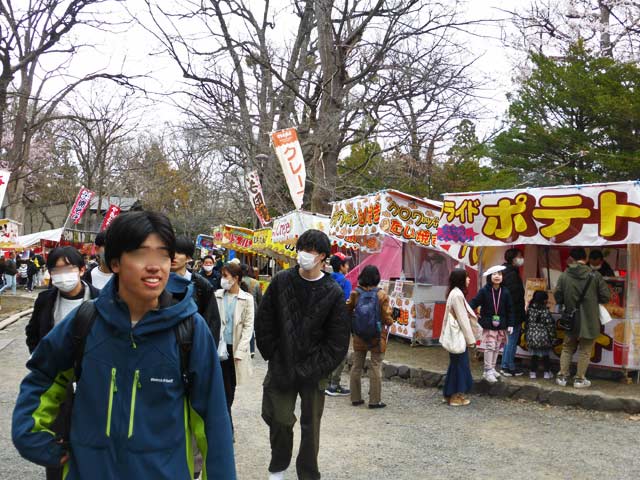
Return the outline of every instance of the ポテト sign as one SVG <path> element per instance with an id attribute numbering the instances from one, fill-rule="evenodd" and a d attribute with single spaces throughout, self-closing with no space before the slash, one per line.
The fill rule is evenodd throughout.
<path id="1" fill-rule="evenodd" d="M 487 192 L 452 194 L 445 195 L 438 231 L 438 241 L 442 243 L 478 246 L 497 246 L 509 244 L 566 245 L 599 245 L 640 243 L 640 182 L 621 182 L 616 183 Z"/>

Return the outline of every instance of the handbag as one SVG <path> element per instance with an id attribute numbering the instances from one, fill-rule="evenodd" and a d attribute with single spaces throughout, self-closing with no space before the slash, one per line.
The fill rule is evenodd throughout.
<path id="1" fill-rule="evenodd" d="M 609 323 L 612 319 L 611 315 L 603 304 L 599 304 L 599 313 L 600 323 L 601 325 L 605 325 Z"/>
<path id="2" fill-rule="evenodd" d="M 558 328 L 565 331 L 572 332 L 576 324 L 579 320 L 580 310 L 581 304 L 584 299 L 589 286 L 595 274 L 589 273 L 587 281 L 578 299 L 574 308 L 570 310 L 564 309 L 560 318 L 558 322 Z"/>
<path id="3" fill-rule="evenodd" d="M 450 311 L 447 311 L 446 321 L 439 340 L 442 347 L 450 353 L 457 354 L 463 353 L 466 350 L 467 344 L 464 336 L 457 321 Z"/>

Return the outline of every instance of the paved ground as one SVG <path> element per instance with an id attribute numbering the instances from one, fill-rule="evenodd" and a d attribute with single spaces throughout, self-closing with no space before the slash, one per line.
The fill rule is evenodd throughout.
<path id="1" fill-rule="evenodd" d="M 595 413 L 485 397 L 476 397 L 470 407 L 455 409 L 442 405 L 439 392 L 434 389 L 417 389 L 405 384 L 384 382 L 382 399 L 390 405 L 381 411 L 352 407 L 348 398 L 327 398 L 321 441 L 320 462 L 323 478 L 339 480 L 401 479 L 443 478 L 454 479 L 491 478 L 570 479 L 637 478 L 640 467 L 638 448 L 640 422 L 630 421 L 628 415 Z M 12 447 L 10 437 L 10 419 L 20 379 L 23 375 L 27 353 L 23 339 L 24 319 L 0 333 L 0 338 L 6 346 L 0 352 L 2 371 L 0 387 L 0 479 L 44 479 L 43 470 L 21 459 Z M 264 362 L 256 360 L 256 373 L 251 383 L 238 389 L 234 411 L 236 430 L 236 454 L 240 480 L 266 479 L 269 456 L 267 430 L 260 417 L 261 383 L 265 370 Z M 291 471 L 287 479 L 295 479 Z M 296 446 L 299 432 L 296 428 Z"/>

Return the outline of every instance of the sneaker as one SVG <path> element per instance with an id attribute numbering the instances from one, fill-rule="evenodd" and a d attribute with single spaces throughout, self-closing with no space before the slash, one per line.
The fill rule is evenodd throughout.
<path id="1" fill-rule="evenodd" d="M 563 376 L 558 375 L 558 376 L 556 379 L 556 384 L 560 386 L 565 387 L 567 384 L 567 378 Z"/>
<path id="2" fill-rule="evenodd" d="M 350 395 L 351 392 L 350 389 L 348 389 L 339 385 L 335 388 L 336 395 L 341 396 L 346 396 Z"/>
<path id="3" fill-rule="evenodd" d="M 371 404 L 371 402 L 368 406 L 368 408 L 373 409 L 378 409 L 385 408 L 387 405 L 385 403 L 379 402 L 381 403 Z"/>
<path id="4" fill-rule="evenodd" d="M 591 386 L 591 382 L 587 379 L 583 379 L 574 379 L 573 387 L 576 388 L 587 388 Z"/>
<path id="5" fill-rule="evenodd" d="M 536 379 L 537 377 L 537 373 L 533 371 L 529 372 L 529 378 L 532 379 Z"/>
<path id="6" fill-rule="evenodd" d="M 498 378 L 502 375 L 494 369 L 491 370 L 491 371 L 496 378 Z"/>
<path id="7" fill-rule="evenodd" d="M 269 480 L 282 480 L 284 479 L 284 475 L 286 471 L 285 469 L 285 471 L 278 472 L 272 473 L 273 472 L 269 472 Z"/>
<path id="8" fill-rule="evenodd" d="M 502 370 L 501 368 L 500 375 L 501 375 L 505 377 L 510 377 L 514 376 L 511 370 L 509 369 L 503 368 Z"/>
<path id="9" fill-rule="evenodd" d="M 482 378 L 486 381 L 490 383 L 496 383 L 499 381 L 498 380 L 495 376 L 492 371 L 485 371 L 482 376 Z"/>
<path id="10" fill-rule="evenodd" d="M 364 400 L 359 400 L 355 401 L 352 401 L 352 406 L 355 406 L 353 407 L 359 406 L 364 404 Z"/>
<path id="11" fill-rule="evenodd" d="M 337 387 L 329 386 L 325 391 L 324 393 L 329 396 L 336 396 L 340 395 L 337 393 Z"/>
<path id="12" fill-rule="evenodd" d="M 554 378 L 554 374 L 550 371 L 545 371 L 544 374 L 544 379 L 550 379 Z"/>

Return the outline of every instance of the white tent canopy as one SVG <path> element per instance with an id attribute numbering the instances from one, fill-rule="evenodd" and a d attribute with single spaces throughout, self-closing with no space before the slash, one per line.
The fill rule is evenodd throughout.
<path id="1" fill-rule="evenodd" d="M 31 234 L 17 237 L 17 244 L 22 247 L 28 247 L 37 243 L 40 241 L 45 240 L 57 242 L 60 241 L 64 228 L 60 228 Z"/>

